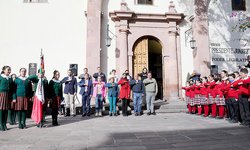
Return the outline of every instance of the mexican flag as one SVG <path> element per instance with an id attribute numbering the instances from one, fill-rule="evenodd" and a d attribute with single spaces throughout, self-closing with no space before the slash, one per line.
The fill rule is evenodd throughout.
<path id="1" fill-rule="evenodd" d="M 33 103 L 32 115 L 31 117 L 33 121 L 35 121 L 36 124 L 38 124 L 42 121 L 43 115 L 43 105 L 45 101 L 44 94 L 44 89 L 43 85 L 42 78 L 39 78 L 39 79 L 36 90 Z M 41 71 L 38 73 L 42 74 L 42 72 L 44 69 L 44 61 L 43 57 L 44 58 L 42 54 L 41 55 L 41 63 L 39 71 Z"/>

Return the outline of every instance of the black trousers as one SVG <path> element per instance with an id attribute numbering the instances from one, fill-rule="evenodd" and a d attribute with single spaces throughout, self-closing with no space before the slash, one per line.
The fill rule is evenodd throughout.
<path id="1" fill-rule="evenodd" d="M 232 111 L 231 109 L 230 111 L 230 106 L 232 102 L 232 98 L 230 98 L 225 101 L 226 105 L 226 111 L 228 112 L 226 112 L 228 116 L 228 118 L 233 119 L 232 114 L 231 110 Z"/>
<path id="2" fill-rule="evenodd" d="M 52 122 L 57 122 L 58 114 L 58 108 L 52 108 Z"/>
<path id="3" fill-rule="evenodd" d="M 240 95 L 239 98 L 239 104 L 240 116 L 242 120 L 242 122 L 250 123 L 250 115 L 249 104 L 248 100 L 249 96 L 245 95 Z"/>
<path id="4" fill-rule="evenodd" d="M 128 104 L 127 100 L 128 101 L 127 99 L 122 99 L 122 113 L 123 115 L 127 115 Z"/>
<path id="5" fill-rule="evenodd" d="M 227 100 L 229 100 L 228 108 L 229 108 L 230 117 L 232 120 L 239 121 L 239 104 L 238 100 L 237 102 L 235 98 L 231 98 Z"/>

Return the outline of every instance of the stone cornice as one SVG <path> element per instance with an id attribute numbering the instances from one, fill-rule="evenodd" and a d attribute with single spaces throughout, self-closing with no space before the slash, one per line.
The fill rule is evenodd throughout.
<path id="1" fill-rule="evenodd" d="M 113 21 L 128 20 L 138 20 L 153 21 L 170 22 L 170 21 L 177 22 L 181 22 L 185 17 L 186 16 L 182 13 L 172 13 L 158 14 L 140 13 L 136 13 L 132 11 L 113 11 L 115 12 L 110 12 L 109 15 Z"/>

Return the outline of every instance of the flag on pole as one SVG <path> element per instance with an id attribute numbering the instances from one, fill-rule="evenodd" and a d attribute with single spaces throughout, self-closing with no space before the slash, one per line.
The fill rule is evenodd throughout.
<path id="1" fill-rule="evenodd" d="M 45 101 L 44 93 L 44 89 L 43 85 L 42 78 L 39 78 L 39 79 L 36 90 L 33 103 L 32 115 L 31 117 L 33 121 L 37 124 L 41 122 L 43 117 L 43 105 Z M 44 57 L 41 51 L 41 55 L 40 59 L 41 61 L 40 66 L 39 73 L 42 74 L 44 70 Z"/>

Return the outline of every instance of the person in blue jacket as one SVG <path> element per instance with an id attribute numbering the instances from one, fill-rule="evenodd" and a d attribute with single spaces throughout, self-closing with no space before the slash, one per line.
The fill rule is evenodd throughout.
<path id="1" fill-rule="evenodd" d="M 108 96 L 110 108 L 109 114 L 110 116 L 114 115 L 112 116 L 117 116 L 116 103 L 118 95 L 119 90 L 118 85 L 118 84 L 113 81 L 115 80 L 114 77 L 112 77 L 109 79 L 109 83 L 108 83 L 104 86 L 108 88 Z"/>
<path id="2" fill-rule="evenodd" d="M 136 74 L 134 77 L 135 78 L 131 80 L 130 83 L 131 90 L 133 91 L 133 95 L 134 107 L 134 112 L 135 116 L 140 116 L 141 114 L 141 112 L 142 98 L 145 94 L 145 87 L 142 81 L 142 80 L 139 79 L 139 75 Z"/>
<path id="3" fill-rule="evenodd" d="M 87 73 L 86 72 L 83 79 L 82 77 L 82 80 L 77 84 L 79 85 L 81 89 L 80 88 L 80 93 L 78 93 L 82 95 L 82 117 L 89 116 L 90 116 L 90 101 L 93 94 L 93 86 L 91 78 L 90 80 L 90 75 Z"/>

